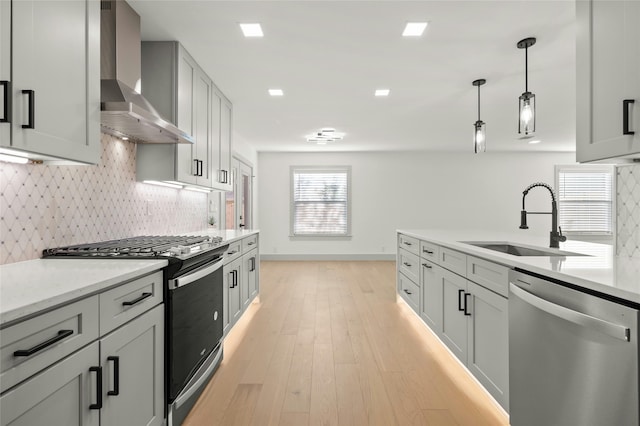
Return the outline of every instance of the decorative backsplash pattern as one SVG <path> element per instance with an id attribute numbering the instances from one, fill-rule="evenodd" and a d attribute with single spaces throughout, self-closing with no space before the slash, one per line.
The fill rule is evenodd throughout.
<path id="1" fill-rule="evenodd" d="M 93 242 L 140 235 L 177 234 L 201 230 L 207 228 L 207 194 L 156 186 L 136 182 L 135 177 L 136 152 L 135 145 L 105 134 L 101 134 L 102 154 L 100 163 L 95 166 L 69 166 L 23 165 L 0 162 L 0 264 L 40 258 L 43 249 L 80 243 Z"/>
<path id="2" fill-rule="evenodd" d="M 616 189 L 617 229 L 616 253 L 623 256 L 640 257 L 640 165 L 625 165 L 616 167 L 617 173 Z"/>

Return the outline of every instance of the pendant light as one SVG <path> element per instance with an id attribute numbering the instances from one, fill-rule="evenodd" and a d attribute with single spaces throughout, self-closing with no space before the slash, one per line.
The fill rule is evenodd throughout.
<path id="1" fill-rule="evenodd" d="M 480 118 L 480 86 L 486 83 L 486 79 L 477 79 L 472 82 L 472 85 L 478 87 L 478 118 L 474 125 L 474 152 L 477 153 L 486 152 L 486 141 L 485 124 Z"/>
<path id="2" fill-rule="evenodd" d="M 535 130 L 535 95 L 528 90 L 528 48 L 532 46 L 536 43 L 536 38 L 530 37 L 522 40 L 517 43 L 517 47 L 520 49 L 525 49 L 525 91 L 519 98 L 519 122 L 518 133 L 523 133 L 526 135 L 532 134 Z"/>

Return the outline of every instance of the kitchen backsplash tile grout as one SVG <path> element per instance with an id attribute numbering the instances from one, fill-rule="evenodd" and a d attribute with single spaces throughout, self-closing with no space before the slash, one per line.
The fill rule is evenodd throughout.
<path id="1" fill-rule="evenodd" d="M 640 257 L 640 165 L 621 165 L 616 168 L 616 235 L 616 253 L 623 256 Z"/>
<path id="2" fill-rule="evenodd" d="M 100 164 L 93 166 L 67 166 L 23 165 L 8 163 L 0 163 L 0 264 L 10 263 L 40 258 L 43 249 L 66 245 L 142 235 L 175 234 L 196 231 L 207 227 L 207 196 L 203 193 L 161 187 L 135 182 L 135 145 L 102 133 L 101 138 L 102 152 Z"/>

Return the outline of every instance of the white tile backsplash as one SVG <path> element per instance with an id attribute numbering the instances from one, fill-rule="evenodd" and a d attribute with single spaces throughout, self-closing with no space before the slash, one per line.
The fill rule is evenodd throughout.
<path id="1" fill-rule="evenodd" d="M 101 134 L 102 154 L 100 164 L 93 166 L 69 166 L 23 165 L 0 162 L 0 264 L 39 258 L 43 249 L 76 243 L 93 242 L 140 235 L 178 234 L 207 228 L 207 197 L 204 193 L 154 186 L 135 182 L 135 144 L 123 141 L 109 135 Z"/>
<path id="2" fill-rule="evenodd" d="M 640 165 L 621 165 L 616 168 L 616 189 L 617 229 L 616 250 L 617 254 L 623 256 L 640 257 Z"/>

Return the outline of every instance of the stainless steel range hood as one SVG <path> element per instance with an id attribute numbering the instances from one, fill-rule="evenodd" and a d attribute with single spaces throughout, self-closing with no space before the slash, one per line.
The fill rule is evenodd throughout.
<path id="1" fill-rule="evenodd" d="M 101 0 L 101 123 L 102 131 L 119 137 L 128 137 L 131 141 L 141 143 L 195 143 L 193 138 L 162 117 L 148 101 L 139 93 L 141 89 L 141 58 L 140 17 L 124 0 Z"/>

